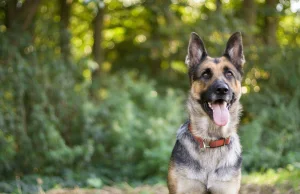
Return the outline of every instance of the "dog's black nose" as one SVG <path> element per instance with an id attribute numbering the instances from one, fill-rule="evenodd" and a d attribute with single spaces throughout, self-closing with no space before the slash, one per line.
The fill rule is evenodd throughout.
<path id="1" fill-rule="evenodd" d="M 229 89 L 227 84 L 225 83 L 218 83 L 217 87 L 216 88 L 216 92 L 215 90 L 216 94 L 220 95 L 224 95 L 228 93 Z"/>

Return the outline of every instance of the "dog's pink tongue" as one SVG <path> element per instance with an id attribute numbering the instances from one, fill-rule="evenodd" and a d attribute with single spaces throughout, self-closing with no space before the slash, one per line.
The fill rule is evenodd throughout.
<path id="1" fill-rule="evenodd" d="M 229 117 L 229 112 L 226 106 L 228 104 L 224 102 L 222 104 L 216 103 L 214 103 L 211 105 L 213 109 L 213 119 L 216 125 L 220 126 L 224 126 L 228 123 Z"/>

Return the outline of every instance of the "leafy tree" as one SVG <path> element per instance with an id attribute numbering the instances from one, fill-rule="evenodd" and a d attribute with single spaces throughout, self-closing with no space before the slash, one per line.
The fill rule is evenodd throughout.
<path id="1" fill-rule="evenodd" d="M 82 172 L 86 170 L 97 173 L 105 180 L 144 180 L 155 177 L 164 177 L 167 170 L 167 163 L 174 141 L 176 129 L 185 118 L 183 99 L 188 88 L 187 70 L 184 62 L 189 35 L 193 31 L 199 33 L 206 45 L 211 56 L 221 56 L 226 41 L 233 31 L 242 31 L 245 38 L 246 70 L 243 91 L 244 114 L 240 132 L 245 154 L 244 167 L 247 171 L 281 167 L 298 162 L 300 156 L 297 141 L 300 134 L 298 120 L 299 114 L 298 57 L 300 41 L 298 32 L 300 28 L 299 13 L 291 10 L 291 1 L 256 0 L 232 1 L 209 0 L 203 1 L 190 1 L 94 0 L 62 0 L 58 1 L 34 0 L 1 0 L 0 5 L 0 173 L 1 179 L 35 173 L 53 175 L 64 175 L 69 170 Z"/>

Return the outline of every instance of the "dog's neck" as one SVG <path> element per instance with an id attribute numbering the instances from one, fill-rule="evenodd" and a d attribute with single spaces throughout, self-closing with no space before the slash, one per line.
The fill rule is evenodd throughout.
<path id="1" fill-rule="evenodd" d="M 188 112 L 189 112 L 190 124 L 192 128 L 192 134 L 197 137 L 200 137 L 207 140 L 215 140 L 221 138 L 226 138 L 230 136 L 237 131 L 237 126 L 239 122 L 239 116 L 241 109 L 241 105 L 237 102 L 233 104 L 229 112 L 230 112 L 230 119 L 226 126 L 222 126 L 222 127 L 215 124 L 203 110 L 200 104 L 190 96 L 187 104 Z"/>

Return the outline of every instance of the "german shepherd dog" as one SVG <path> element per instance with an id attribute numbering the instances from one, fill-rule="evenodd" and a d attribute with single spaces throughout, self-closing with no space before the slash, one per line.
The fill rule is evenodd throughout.
<path id="1" fill-rule="evenodd" d="M 229 39 L 223 56 L 215 58 L 209 56 L 201 39 L 196 33 L 192 33 L 190 38 L 186 60 L 191 86 L 187 103 L 189 117 L 189 121 L 182 125 L 177 133 L 177 139 L 171 155 L 168 174 L 168 187 L 170 194 L 204 193 L 223 194 L 237 194 L 240 188 L 242 159 L 240 142 L 237 133 L 237 126 L 239 122 L 241 107 L 239 100 L 241 96 L 241 82 L 243 73 L 244 57 L 241 33 L 236 31 Z"/>

